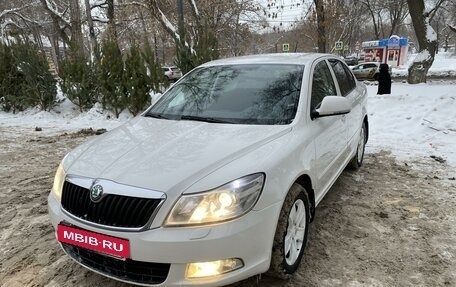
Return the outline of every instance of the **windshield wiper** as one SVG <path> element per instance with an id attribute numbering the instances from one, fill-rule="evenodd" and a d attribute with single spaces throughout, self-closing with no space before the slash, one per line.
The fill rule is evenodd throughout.
<path id="1" fill-rule="evenodd" d="M 148 113 L 143 116 L 148 117 L 149 117 L 161 119 L 170 119 L 170 118 L 163 115 L 163 114 L 152 113 Z"/>
<path id="2" fill-rule="evenodd" d="M 189 115 L 184 115 L 179 119 L 184 120 L 199 121 L 211 123 L 228 123 L 232 124 L 233 122 L 226 120 L 225 120 L 209 117 L 193 116 Z"/>

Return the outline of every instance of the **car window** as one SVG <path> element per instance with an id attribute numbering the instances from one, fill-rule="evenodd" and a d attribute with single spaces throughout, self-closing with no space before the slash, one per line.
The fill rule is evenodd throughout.
<path id="1" fill-rule="evenodd" d="M 353 70 L 359 70 L 363 69 L 363 65 L 360 65 L 353 67 Z"/>
<path id="2" fill-rule="evenodd" d="M 313 111 L 320 104 L 324 97 L 329 96 L 333 96 L 337 95 L 337 93 L 332 76 L 326 61 L 320 61 L 315 67 L 312 80 L 312 86 L 311 101 L 310 110 Z"/>
<path id="3" fill-rule="evenodd" d="M 375 64 L 365 64 L 365 68 L 377 68 L 377 65 Z"/>
<path id="4" fill-rule="evenodd" d="M 345 65 L 340 61 L 339 60 L 331 59 L 330 62 L 337 79 L 342 96 L 346 96 L 349 92 L 355 88 L 356 84 L 351 73 L 345 69 Z"/>
<path id="5" fill-rule="evenodd" d="M 343 65 L 343 67 L 347 76 L 349 80 L 350 91 L 354 89 L 356 86 L 356 80 L 353 74 L 349 68 L 348 69 L 347 65 Z"/>
<path id="6" fill-rule="evenodd" d="M 204 67 L 195 70 L 176 84 L 166 93 L 160 99 L 148 112 L 145 116 L 153 116 L 177 120 L 196 117 L 209 119 L 213 122 L 221 122 L 241 124 L 256 124 L 265 125 L 288 124 L 294 119 L 298 106 L 304 65 L 290 64 L 247 64 L 245 65 L 231 65 Z"/>

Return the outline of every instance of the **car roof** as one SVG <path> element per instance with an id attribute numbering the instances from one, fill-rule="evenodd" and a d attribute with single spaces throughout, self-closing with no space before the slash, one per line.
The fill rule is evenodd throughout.
<path id="1" fill-rule="evenodd" d="M 378 65 L 381 63 L 377 62 L 364 62 L 360 64 L 373 64 Z"/>
<path id="2" fill-rule="evenodd" d="M 337 58 L 330 54 L 314 53 L 276 53 L 274 54 L 264 54 L 244 56 L 228 58 L 224 59 L 220 59 L 205 63 L 202 66 L 234 65 L 251 64 L 299 64 L 304 65 L 312 62 L 316 59 L 323 57 Z"/>

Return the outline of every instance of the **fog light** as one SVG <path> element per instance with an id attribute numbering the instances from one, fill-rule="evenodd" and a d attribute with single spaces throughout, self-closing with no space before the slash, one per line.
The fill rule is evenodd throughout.
<path id="1" fill-rule="evenodd" d="M 231 259 L 227 259 L 209 262 L 205 262 L 191 263 L 187 264 L 186 277 L 188 279 L 192 279 L 215 276 L 230 272 L 243 267 L 244 265 L 241 259 L 235 258 Z"/>

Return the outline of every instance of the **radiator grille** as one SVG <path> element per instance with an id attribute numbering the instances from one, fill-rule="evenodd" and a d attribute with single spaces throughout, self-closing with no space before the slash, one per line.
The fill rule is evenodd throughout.
<path id="1" fill-rule="evenodd" d="M 122 280 L 134 283 L 149 284 L 159 284 L 164 282 L 169 274 L 170 264 L 164 263 L 156 263 L 136 261 L 127 258 L 125 261 L 117 259 L 79 247 L 63 243 L 62 242 L 63 249 L 72 257 L 83 265 L 107 275 Z"/>
<path id="2" fill-rule="evenodd" d="M 84 188 L 66 181 L 63 186 L 62 195 L 62 206 L 66 211 L 75 216 L 84 220 L 98 224 L 115 227 L 124 228 L 136 228 L 143 227 L 149 220 L 157 207 L 161 201 L 161 199 L 140 198 L 113 194 L 106 194 L 100 202 L 94 203 L 90 198 L 90 193 L 89 189 Z"/>

